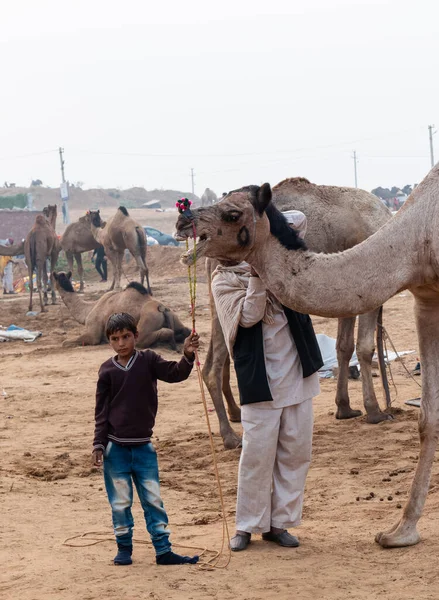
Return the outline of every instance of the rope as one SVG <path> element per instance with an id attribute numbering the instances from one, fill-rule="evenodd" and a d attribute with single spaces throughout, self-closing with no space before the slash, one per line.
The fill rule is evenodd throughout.
<path id="1" fill-rule="evenodd" d="M 402 358 L 399 354 L 391 338 L 386 329 L 382 324 L 378 325 L 382 328 L 384 335 L 384 339 L 386 355 L 387 357 L 387 349 L 386 340 L 388 339 L 393 349 L 393 350 L 397 356 L 403 367 L 409 376 L 418 386 L 418 387 L 422 388 L 422 386 L 414 377 L 410 372 L 406 366 Z M 393 378 L 392 376 L 392 382 L 394 386 Z M 390 365 L 389 367 L 389 372 L 390 370 Z"/>
<path id="2" fill-rule="evenodd" d="M 198 351 L 195 349 L 195 359 L 199 385 L 205 415 L 208 429 L 209 438 L 218 490 L 222 514 L 222 521 L 223 525 L 222 536 L 222 543 L 220 551 L 213 558 L 199 563 L 201 568 L 226 568 L 231 561 L 230 538 L 221 483 L 213 437 L 210 422 L 205 394 L 204 384 L 201 369 L 201 364 L 199 358 Z M 196 251 L 196 235 L 195 224 L 193 223 L 194 246 L 193 251 L 193 273 L 191 265 L 188 265 L 188 276 L 193 333 L 196 333 L 196 286 L 197 282 L 196 269 L 197 260 Z M 228 551 L 225 564 L 219 566 L 219 562 L 223 554 L 226 541 Z M 188 239 L 186 239 L 186 250 L 189 251 L 189 246 Z"/>

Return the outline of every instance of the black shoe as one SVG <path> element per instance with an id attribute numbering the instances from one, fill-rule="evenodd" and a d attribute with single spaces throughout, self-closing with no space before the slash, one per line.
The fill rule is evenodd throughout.
<path id="1" fill-rule="evenodd" d="M 286 530 L 280 533 L 275 533 L 271 531 L 263 534 L 262 535 L 263 540 L 267 541 L 271 541 L 276 543 L 281 546 L 286 547 L 296 547 L 300 546 L 298 538 L 292 535 Z"/>
<path id="2" fill-rule="evenodd" d="M 132 546 L 125 546 L 121 544 L 118 544 L 118 552 L 113 561 L 115 565 L 132 565 L 132 560 L 131 556 L 133 547 Z"/>
<path id="3" fill-rule="evenodd" d="M 246 549 L 251 540 L 251 533 L 239 533 L 230 539 L 230 549 L 233 551 L 242 551 Z"/>
<path id="4" fill-rule="evenodd" d="M 413 375 L 420 375 L 421 373 L 421 365 L 419 361 L 416 365 L 414 370 L 413 371 Z"/>

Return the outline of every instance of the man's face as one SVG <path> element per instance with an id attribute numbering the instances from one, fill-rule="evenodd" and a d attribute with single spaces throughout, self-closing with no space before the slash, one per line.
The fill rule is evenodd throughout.
<path id="1" fill-rule="evenodd" d="M 138 337 L 138 333 L 135 334 L 131 331 L 127 329 L 122 329 L 124 330 L 117 331 L 110 335 L 109 342 L 113 350 L 122 358 L 126 358 L 130 357 L 133 353 L 136 342 Z"/>

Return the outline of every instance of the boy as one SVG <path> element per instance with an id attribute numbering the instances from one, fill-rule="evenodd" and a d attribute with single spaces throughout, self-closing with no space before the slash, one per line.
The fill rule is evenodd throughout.
<path id="1" fill-rule="evenodd" d="M 112 512 L 112 516 L 118 551 L 114 561 L 115 565 L 128 565 L 132 563 L 132 532 L 134 523 L 131 511 L 134 481 L 144 513 L 147 527 L 156 553 L 156 563 L 160 565 L 195 564 L 199 557 L 181 556 L 172 552 L 169 540 L 168 518 L 160 495 L 157 456 L 151 440 L 157 409 L 157 379 L 171 383 L 186 380 L 191 372 L 195 356 L 194 352 L 199 346 L 199 336 L 194 332 L 184 341 L 184 354 L 179 362 L 167 361 L 151 350 L 139 351 L 135 350 L 138 333 L 134 318 L 126 313 L 115 313 L 107 320 L 106 334 L 110 344 L 117 355 L 102 364 L 97 384 L 95 418 L 95 432 L 93 448 L 93 465 L 103 466 L 105 485 Z"/>

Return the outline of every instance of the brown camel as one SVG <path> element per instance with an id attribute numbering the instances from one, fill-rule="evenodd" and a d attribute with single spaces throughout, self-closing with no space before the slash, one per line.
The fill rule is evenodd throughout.
<path id="1" fill-rule="evenodd" d="M 106 341 L 105 326 L 110 315 L 117 312 L 128 312 L 135 318 L 139 331 L 139 336 L 137 344 L 138 348 L 146 348 L 158 343 L 168 345 L 176 351 L 178 343 L 182 343 L 190 333 L 190 329 L 186 328 L 172 311 L 151 296 L 139 282 L 131 282 L 124 291 L 111 291 L 106 293 L 96 302 L 83 300 L 79 295 L 75 293 L 71 281 L 72 273 L 54 272 L 53 274 L 59 294 L 75 320 L 86 326 L 86 332 L 75 340 L 64 340 L 63 346 L 70 347 L 81 345 L 97 345 Z"/>
<path id="2" fill-rule="evenodd" d="M 96 241 L 104 246 L 106 255 L 111 262 L 113 267 L 113 280 L 110 290 L 121 288 L 122 264 L 125 249 L 128 249 L 134 258 L 139 268 L 141 281 L 142 285 L 146 276 L 146 280 L 148 292 L 151 293 L 148 269 L 146 262 L 146 253 L 147 247 L 146 236 L 143 228 L 140 224 L 130 217 L 126 208 L 122 206 L 120 206 L 113 217 L 109 219 L 104 227 L 99 211 L 89 211 L 92 234 Z"/>
<path id="3" fill-rule="evenodd" d="M 289 178 L 273 187 L 273 203 L 281 210 L 301 210 L 307 217 L 306 245 L 313 251 L 329 253 L 343 251 L 359 243 L 374 233 L 391 217 L 391 213 L 376 196 L 361 189 L 314 185 L 304 178 Z M 211 296 L 211 338 L 203 370 L 203 378 L 211 396 L 216 410 L 225 447 L 233 448 L 240 444 L 240 439 L 230 426 L 221 396 L 225 397 L 230 421 L 240 421 L 240 411 L 234 399 L 229 382 L 230 363 L 227 349 Z M 375 424 L 392 417 L 381 411 L 374 390 L 372 374 L 372 360 L 374 352 L 374 337 L 379 309 L 360 316 L 356 349 L 361 369 L 364 405 L 367 415 L 367 422 Z M 351 409 L 348 388 L 349 364 L 354 348 L 354 331 L 356 317 L 339 319 L 337 339 L 337 356 L 339 367 L 335 402 L 337 406 L 336 418 L 343 419 L 361 416 L 361 411 Z M 208 282 L 217 263 L 209 258 L 206 263 Z"/>
<path id="4" fill-rule="evenodd" d="M 420 453 L 408 501 L 398 522 L 389 531 L 376 535 L 376 540 L 382 547 L 398 547 L 416 544 L 421 539 L 416 529 L 428 491 L 430 476 L 439 434 L 439 375 L 438 371 L 439 347 L 439 240 L 436 234 L 436 221 L 439 217 L 439 165 L 436 165 L 410 196 L 398 213 L 373 235 L 361 243 L 341 253 L 327 255 L 310 252 L 271 202 L 272 193 L 269 184 L 248 187 L 230 193 L 219 205 L 192 211 L 191 219 L 180 217 L 177 230 L 181 238 L 192 234 L 194 223 L 199 236 L 198 257 L 203 255 L 222 260 L 245 260 L 253 266 L 265 284 L 283 304 L 297 311 L 329 317 L 349 317 L 371 311 L 402 290 L 409 289 L 415 297 L 415 313 L 422 366 L 422 398 L 419 422 Z"/>
<path id="5" fill-rule="evenodd" d="M 41 312 L 45 312 L 45 307 L 48 303 L 47 290 L 47 285 L 48 281 L 47 277 L 46 260 L 50 257 L 51 269 L 51 274 L 56 265 L 60 248 L 59 241 L 55 231 L 57 211 L 56 205 L 50 205 L 43 209 L 43 215 L 37 215 L 34 225 L 26 237 L 24 244 L 24 251 L 26 262 L 28 267 L 30 296 L 29 311 L 32 311 L 33 301 L 33 272 L 36 271 L 36 282 L 40 300 Z M 52 304 L 56 304 L 56 296 L 52 274 L 50 275 L 51 287 Z"/>
<path id="6" fill-rule="evenodd" d="M 69 224 L 64 233 L 61 239 L 61 247 L 65 252 L 69 270 L 73 271 L 74 260 L 76 260 L 80 282 L 80 292 L 84 291 L 84 284 L 82 258 L 81 253 L 94 250 L 100 246 L 94 237 L 91 231 L 90 219 L 90 215 L 86 214 L 78 219 L 78 221 Z"/>

